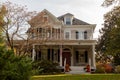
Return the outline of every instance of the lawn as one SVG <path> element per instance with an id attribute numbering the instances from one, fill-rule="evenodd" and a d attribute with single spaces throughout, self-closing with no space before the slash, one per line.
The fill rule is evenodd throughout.
<path id="1" fill-rule="evenodd" d="M 120 80 L 120 74 L 81 74 L 77 75 L 67 74 L 63 74 L 59 75 L 46 75 L 34 76 L 30 79 L 32 80 Z"/>

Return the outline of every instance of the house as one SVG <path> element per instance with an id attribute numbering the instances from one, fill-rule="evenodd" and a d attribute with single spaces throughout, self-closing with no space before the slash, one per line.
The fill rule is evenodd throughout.
<path id="1" fill-rule="evenodd" d="M 67 63 L 71 68 L 73 70 L 78 71 L 80 67 L 82 68 L 89 64 L 92 69 L 95 69 L 95 48 L 96 40 L 93 39 L 93 33 L 96 26 L 95 24 L 90 24 L 76 18 L 75 18 L 73 14 L 69 13 L 63 15 L 58 17 L 55 16 L 47 10 L 45 9 L 39 13 L 33 18 L 29 21 L 30 27 L 27 32 L 28 35 L 33 42 L 32 47 L 32 59 L 35 60 L 44 60 L 42 59 L 49 60 L 55 62 L 57 62 L 62 66 L 64 67 Z"/>

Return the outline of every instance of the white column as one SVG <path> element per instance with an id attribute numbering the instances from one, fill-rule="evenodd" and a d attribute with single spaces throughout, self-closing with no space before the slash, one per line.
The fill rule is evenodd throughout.
<path id="1" fill-rule="evenodd" d="M 60 37 L 60 40 L 62 40 L 62 31 L 60 27 L 60 35 L 59 33 Z"/>
<path id="2" fill-rule="evenodd" d="M 92 55 L 93 61 L 93 67 L 96 68 L 95 62 L 96 64 L 95 57 L 95 45 L 92 45 L 92 49 L 93 57 Z"/>
<path id="3" fill-rule="evenodd" d="M 73 47 L 72 45 L 71 53 L 72 57 L 71 55 L 71 66 L 74 66 L 74 54 Z"/>
<path id="4" fill-rule="evenodd" d="M 62 66 L 62 44 L 60 47 L 60 66 Z"/>
<path id="5" fill-rule="evenodd" d="M 89 59 L 90 71 L 91 69 L 91 58 L 89 58 Z"/>
<path id="6" fill-rule="evenodd" d="M 52 39 L 52 26 L 51 28 L 51 32 L 50 35 L 51 33 L 50 39 Z"/>
<path id="7" fill-rule="evenodd" d="M 36 56 L 35 49 L 35 45 L 33 43 L 33 48 L 32 55 L 32 59 L 34 62 L 35 58 L 35 54 Z"/>
<path id="8" fill-rule="evenodd" d="M 57 41 L 58 39 L 58 27 L 56 33 L 57 31 L 56 35 L 57 33 Z"/>

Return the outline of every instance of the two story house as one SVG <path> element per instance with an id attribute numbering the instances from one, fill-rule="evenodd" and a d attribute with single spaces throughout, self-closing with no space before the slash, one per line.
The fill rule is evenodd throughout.
<path id="1" fill-rule="evenodd" d="M 63 68 L 67 63 L 71 68 L 73 70 L 79 71 L 77 70 L 81 67 L 84 67 L 89 64 L 92 69 L 95 69 L 95 48 L 96 40 L 93 39 L 93 33 L 96 26 L 95 24 L 90 24 L 76 18 L 75 18 L 73 14 L 68 13 L 58 17 L 55 16 L 47 10 L 45 9 L 39 13 L 33 18 L 29 21 L 30 27 L 27 32 L 28 35 L 33 42 L 32 47 L 33 45 L 32 54 L 32 59 L 35 60 L 49 60 L 54 62 L 58 62 Z"/>

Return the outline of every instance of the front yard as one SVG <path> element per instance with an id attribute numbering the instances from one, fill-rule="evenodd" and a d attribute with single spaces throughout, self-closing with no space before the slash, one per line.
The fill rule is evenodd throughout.
<path id="1" fill-rule="evenodd" d="M 44 75 L 34 76 L 30 79 L 33 80 L 120 80 L 120 74 L 82 74 L 76 75 L 72 74 L 74 75 L 70 74 L 62 74 L 58 75 Z"/>

